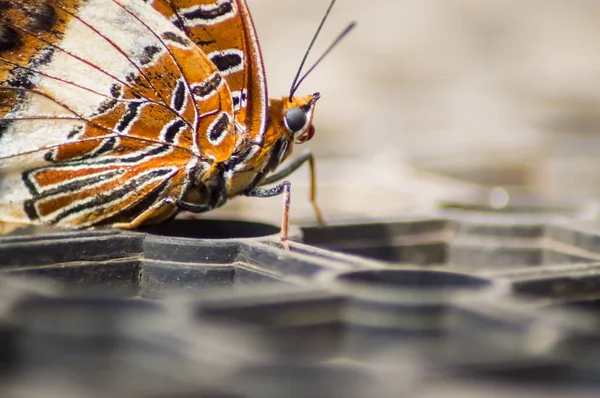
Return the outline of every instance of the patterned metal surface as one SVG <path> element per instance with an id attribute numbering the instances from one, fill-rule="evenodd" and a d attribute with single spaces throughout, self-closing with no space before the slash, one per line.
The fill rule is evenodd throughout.
<path id="1" fill-rule="evenodd" d="M 582 220 L 582 214 L 589 216 L 588 204 L 550 201 L 537 197 L 512 195 L 511 202 L 493 206 L 488 201 L 446 202 L 430 217 L 397 219 L 370 223 L 340 223 L 324 227 L 306 225 L 292 231 L 291 253 L 279 248 L 277 225 L 221 220 L 182 220 L 137 232 L 125 231 L 68 232 L 24 230 L 0 240 L 2 306 L 1 310 L 2 396 L 76 396 L 159 397 L 173 396 L 256 397 L 430 397 L 489 393 L 490 388 L 500 396 L 559 396 L 569 390 L 569 396 L 584 397 L 596 393 L 599 367 L 595 350 L 599 340 L 597 302 L 600 295 L 600 223 Z"/>

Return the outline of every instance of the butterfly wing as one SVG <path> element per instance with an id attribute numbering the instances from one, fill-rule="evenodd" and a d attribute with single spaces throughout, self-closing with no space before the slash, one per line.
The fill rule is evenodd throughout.
<path id="1" fill-rule="evenodd" d="M 177 198 L 190 185 L 189 176 L 193 168 L 222 161 L 230 157 L 236 141 L 231 94 L 220 73 L 200 49 L 160 14 L 143 2 L 136 0 L 0 0 L 0 219 L 5 221 L 50 224 L 73 227 L 81 227 L 153 217 L 153 211 L 163 207 L 165 198 Z"/>
<path id="2" fill-rule="evenodd" d="M 259 44 L 252 19 L 245 0 L 154 0 L 150 3 L 178 27 L 206 53 L 225 78 L 231 90 L 234 106 L 237 125 L 245 136 L 254 139 L 260 139 L 266 130 L 268 96 L 267 91 L 265 73 Z"/>

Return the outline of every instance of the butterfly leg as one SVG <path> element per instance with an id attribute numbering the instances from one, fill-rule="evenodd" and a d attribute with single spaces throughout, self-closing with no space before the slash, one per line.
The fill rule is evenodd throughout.
<path id="1" fill-rule="evenodd" d="M 176 206 L 178 209 L 195 213 L 200 213 L 212 210 L 214 207 L 209 204 L 205 204 L 199 205 L 186 202 L 179 200 L 175 200 L 167 198 L 161 202 L 159 202 L 149 208 L 133 220 L 127 223 L 119 223 L 113 224 L 113 227 L 127 229 L 137 228 L 163 208 Z M 176 212 L 168 212 L 173 214 Z"/>
<path id="2" fill-rule="evenodd" d="M 214 207 L 209 204 L 196 204 L 187 202 L 180 200 L 175 200 L 173 203 L 180 209 L 184 211 L 186 211 L 194 213 L 201 213 L 209 211 L 213 209 Z"/>
<path id="3" fill-rule="evenodd" d="M 286 251 L 290 251 L 288 240 L 289 214 L 291 195 L 291 183 L 288 181 L 283 181 L 282 183 L 275 186 L 276 187 L 268 188 L 256 187 L 244 193 L 245 196 L 254 197 L 271 197 L 283 194 L 283 207 L 281 229 L 281 233 L 280 233 L 282 245 Z"/>
<path id="4" fill-rule="evenodd" d="M 133 229 L 139 227 L 147 221 L 151 219 L 156 217 L 156 215 L 164 211 L 165 216 L 161 217 L 167 219 L 173 216 L 174 212 L 169 209 L 173 205 L 166 200 L 162 200 L 164 201 L 157 202 L 132 220 L 128 222 L 114 223 L 111 225 L 113 228 L 128 229 Z"/>
<path id="5" fill-rule="evenodd" d="M 209 211 L 221 206 L 227 201 L 226 191 L 226 187 L 224 183 L 224 179 L 221 177 L 211 184 L 207 185 L 201 184 L 194 187 L 201 195 L 201 197 L 207 200 L 203 203 L 198 203 L 187 201 L 184 199 L 168 199 L 181 210 L 196 213 L 201 213 Z"/>
<path id="6" fill-rule="evenodd" d="M 308 162 L 310 173 L 310 201 L 314 209 L 319 224 L 326 225 L 321 211 L 316 200 L 316 173 L 315 160 L 314 155 L 308 151 L 294 159 L 278 171 L 266 178 L 260 185 L 267 185 L 285 178 L 295 171 L 304 164 Z"/>
<path id="7" fill-rule="evenodd" d="M 131 221 L 124 223 L 113 224 L 113 227 L 128 229 L 139 227 L 149 219 L 153 218 L 157 218 L 161 221 L 171 218 L 180 210 L 189 211 L 195 213 L 200 213 L 209 211 L 223 204 L 225 199 L 224 188 L 224 184 L 218 184 L 211 186 L 214 189 L 211 191 L 204 185 L 199 188 L 204 195 L 208 199 L 208 203 L 194 203 L 188 202 L 183 199 L 172 197 L 173 193 L 169 194 L 165 193 L 165 195 Z M 158 218 L 157 214 L 162 214 Z"/>

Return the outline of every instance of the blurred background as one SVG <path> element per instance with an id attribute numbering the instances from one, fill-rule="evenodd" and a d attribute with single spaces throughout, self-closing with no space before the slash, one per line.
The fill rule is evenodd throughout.
<path id="1" fill-rule="evenodd" d="M 300 87 L 299 94 L 322 92 L 315 119 L 317 135 L 295 153 L 310 149 L 317 159 L 318 201 L 329 224 L 351 220 L 374 221 L 369 225 L 303 229 L 306 244 L 367 256 L 363 259 L 295 244 L 290 254 L 250 239 L 241 243 L 187 238 L 244 236 L 257 230 L 240 223 L 171 223 L 135 236 L 96 231 L 42 238 L 10 237 L 0 243 L 0 397 L 168 397 L 223 396 L 290 397 L 490 397 L 506 397 L 596 397 L 599 377 L 600 229 L 597 222 L 580 224 L 578 198 L 599 204 L 600 81 L 600 0 L 338 0 L 308 62 L 308 67 L 352 20 L 359 25 Z M 272 98 L 287 95 L 297 67 L 330 0 L 247 0 L 260 38 Z M 227 216 L 280 223 L 281 197 L 265 199 L 240 197 L 200 218 Z M 310 201 L 308 166 L 292 174 L 292 222 L 315 223 Z M 524 206 L 506 206 L 523 191 L 569 199 L 569 203 L 524 200 Z M 476 197 L 492 205 L 446 206 L 446 216 L 436 219 L 437 203 Z M 375 219 L 405 219 L 398 222 L 376 223 Z M 585 215 L 598 218 L 600 205 Z"/>
<path id="2" fill-rule="evenodd" d="M 531 189 L 553 195 L 596 197 L 600 188 L 596 151 L 600 146 L 600 3 L 594 0 L 485 0 L 378 0 L 372 1 L 338 0 L 308 62 L 309 66 L 352 19 L 358 22 L 357 27 L 302 85 L 298 93 L 322 92 L 315 119 L 317 133 L 312 141 L 296 149 L 296 154 L 307 147 L 317 156 L 319 202 L 329 219 L 395 216 L 399 213 L 425 212 L 435 201 L 477 190 L 480 186 L 504 186 Z M 286 95 L 303 53 L 328 5 L 329 0 L 248 0 L 263 50 L 271 98 Z M 240 198 L 226 206 L 221 213 L 239 213 L 273 219 L 278 218 L 277 198 L 267 200 Z M 293 218 L 311 220 L 312 212 L 306 197 L 308 175 L 305 169 L 293 175 Z"/>

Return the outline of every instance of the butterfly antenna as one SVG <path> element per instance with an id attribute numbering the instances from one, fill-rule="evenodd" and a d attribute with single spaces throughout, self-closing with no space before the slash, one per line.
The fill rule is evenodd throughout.
<path id="1" fill-rule="evenodd" d="M 290 101 L 294 93 L 298 87 L 297 82 L 300 76 L 302 69 L 313 46 L 317 38 L 318 37 L 323 26 L 328 17 L 331 10 L 335 4 L 336 0 L 332 0 L 329 5 L 315 33 L 304 55 L 297 72 L 292 83 L 290 91 L 289 99 Z"/>
<path id="2" fill-rule="evenodd" d="M 290 101 L 293 94 L 305 79 L 318 65 L 337 45 L 356 25 L 356 22 L 352 22 L 344 29 L 332 43 L 312 66 L 308 70 L 297 82 L 296 86 L 292 90 L 290 96 Z"/>

